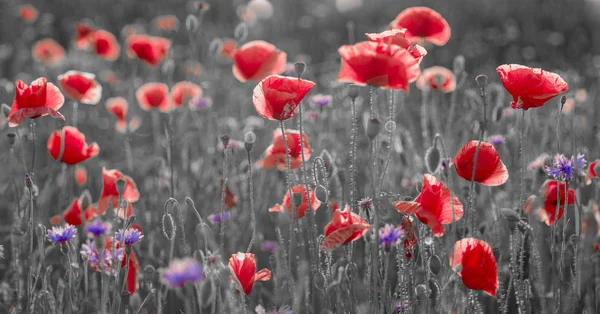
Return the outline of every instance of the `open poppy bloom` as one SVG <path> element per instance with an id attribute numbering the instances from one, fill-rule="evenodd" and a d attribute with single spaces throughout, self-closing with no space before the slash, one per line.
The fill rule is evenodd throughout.
<path id="1" fill-rule="evenodd" d="M 78 226 L 83 224 L 82 217 L 82 211 L 80 203 L 78 198 L 75 198 L 71 204 L 62 214 L 62 218 L 64 222 L 71 225 Z M 84 210 L 85 221 L 86 223 L 96 216 L 95 210 L 91 204 Z M 55 216 L 50 219 L 52 224 L 59 224 L 60 222 L 61 216 Z"/>
<path id="2" fill-rule="evenodd" d="M 497 152 L 492 144 L 487 142 L 482 141 L 480 148 L 475 172 L 474 181 L 486 186 L 498 186 L 504 184 L 508 179 L 508 171 L 502 162 Z M 474 140 L 467 143 L 458 151 L 453 160 L 454 165 L 458 175 L 467 181 L 471 181 L 476 150 L 479 142 Z"/>
<path id="3" fill-rule="evenodd" d="M 273 134 L 273 140 L 271 145 L 266 150 L 266 155 L 263 160 L 257 161 L 256 165 L 264 167 L 264 169 L 269 169 L 276 165 L 279 171 L 283 171 L 287 168 L 286 153 L 283 137 L 279 130 L 275 130 Z M 300 135 L 299 131 L 293 130 L 285 130 L 286 137 L 286 141 L 288 148 L 288 153 L 290 157 L 290 169 L 298 169 L 302 164 L 302 154 L 300 142 Z M 306 160 L 310 159 L 312 151 L 309 145 L 307 136 L 303 133 L 304 158 Z"/>
<path id="4" fill-rule="evenodd" d="M 423 70 L 422 74 L 416 82 L 416 87 L 422 90 L 430 89 L 439 90 L 445 93 L 451 92 L 455 90 L 456 86 L 456 79 L 454 73 L 450 70 L 444 67 L 439 66 L 435 66 L 430 68 Z"/>
<path id="5" fill-rule="evenodd" d="M 306 191 L 305 185 L 298 185 L 291 187 L 292 195 L 298 194 L 302 194 L 302 201 L 299 207 L 296 209 L 298 214 L 297 217 L 300 218 L 304 217 L 306 211 L 309 207 L 308 202 L 308 197 Z M 282 203 L 282 205 L 278 204 L 269 209 L 269 212 L 286 212 L 291 215 L 294 215 L 290 198 L 290 194 L 288 190 L 286 190 Z M 314 191 L 310 191 L 309 195 L 310 197 L 311 207 L 314 212 L 320 207 L 321 203 L 314 195 Z"/>
<path id="6" fill-rule="evenodd" d="M 589 164 L 587 172 L 585 181 L 587 185 L 591 184 L 592 180 L 592 179 L 596 179 L 598 178 L 597 171 L 596 167 L 600 165 L 600 159 L 596 159 L 598 160 L 595 160 Z"/>
<path id="7" fill-rule="evenodd" d="M 103 181 L 103 187 L 97 207 L 97 213 L 103 215 L 110 204 L 115 211 L 119 198 L 119 194 L 116 185 L 118 179 L 123 179 L 126 183 L 123 195 L 122 194 L 123 199 L 129 203 L 129 208 L 133 202 L 134 203 L 138 201 L 140 196 L 135 183 L 132 178 L 123 174 L 117 170 L 108 170 L 105 168 L 102 169 Z"/>
<path id="8" fill-rule="evenodd" d="M 168 85 L 161 83 L 146 83 L 138 88 L 136 92 L 136 97 L 139 104 L 142 109 L 149 111 L 155 108 L 163 112 L 169 112 L 170 108 L 169 104 L 168 89 Z"/>
<path id="9" fill-rule="evenodd" d="M 556 180 L 546 180 L 542 186 L 540 192 L 543 198 L 543 207 L 539 209 L 538 215 L 540 219 L 549 226 L 551 226 L 563 216 L 565 205 L 573 205 L 575 202 L 575 191 L 569 187 L 568 194 L 566 194 L 566 183 L 562 181 L 560 183 L 560 203 L 558 213 L 558 218 L 556 218 L 556 211 L 558 203 L 558 194 L 557 187 L 558 185 Z"/>
<path id="10" fill-rule="evenodd" d="M 63 74 L 58 76 L 59 85 L 65 94 L 72 99 L 81 103 L 95 105 L 100 101 L 102 94 L 102 87 L 95 79 L 95 74 L 71 70 Z"/>
<path id="11" fill-rule="evenodd" d="M 30 5 L 24 5 L 20 7 L 19 8 L 19 16 L 22 20 L 26 22 L 31 23 L 35 22 L 37 19 L 39 14 L 37 9 L 34 6 Z"/>
<path id="12" fill-rule="evenodd" d="M 93 33 L 95 30 L 93 27 L 86 23 L 78 23 L 75 28 L 76 30 L 75 47 L 79 49 L 87 49 L 91 46 L 90 45 L 89 35 Z"/>
<path id="13" fill-rule="evenodd" d="M 425 48 L 417 44 L 412 44 L 406 37 L 406 29 L 391 29 L 378 33 L 367 33 L 366 35 L 369 40 L 375 42 L 379 42 L 401 46 L 403 48 L 407 49 L 414 57 L 418 59 L 419 64 L 427 53 Z"/>
<path id="14" fill-rule="evenodd" d="M 496 69 L 505 88 L 513 96 L 513 101 L 510 106 L 515 109 L 519 109 L 528 110 L 529 108 L 542 107 L 547 101 L 568 90 L 568 84 L 557 74 L 537 68 L 530 68 L 522 65 L 514 64 L 505 64 L 500 66 Z"/>
<path id="15" fill-rule="evenodd" d="M 65 52 L 62 46 L 52 39 L 44 39 L 39 41 L 34 45 L 32 49 L 32 53 L 33 59 L 38 62 L 43 63 L 47 67 L 51 67 L 59 63 L 64 60 Z"/>
<path id="16" fill-rule="evenodd" d="M 179 26 L 179 21 L 177 17 L 173 15 L 163 15 L 155 18 L 153 22 L 154 25 L 157 29 L 165 31 L 170 30 L 177 30 Z"/>
<path id="17" fill-rule="evenodd" d="M 240 82 L 253 81 L 258 81 L 262 80 L 268 76 L 274 74 L 280 74 L 284 72 L 287 60 L 287 54 L 278 50 L 275 46 L 267 42 L 258 40 L 259 41 L 250 41 L 239 48 L 234 50 L 231 54 L 234 61 L 233 70 L 233 74 Z"/>
<path id="18" fill-rule="evenodd" d="M 196 84 L 185 81 L 176 83 L 172 88 L 171 93 L 171 98 L 172 102 L 175 107 L 180 107 L 184 104 L 188 104 L 192 101 L 201 97 L 202 95 L 202 89 Z"/>
<path id="19" fill-rule="evenodd" d="M 419 66 L 420 58 L 416 58 L 406 49 L 397 45 L 380 42 L 361 42 L 354 45 L 345 45 L 337 49 L 342 58 L 340 70 L 337 81 L 353 83 L 359 85 L 369 85 L 383 88 L 408 91 L 408 87 L 409 83 L 416 81 L 420 74 L 420 70 Z"/>
<path id="20" fill-rule="evenodd" d="M 423 223 L 429 225 L 435 237 L 439 237 L 444 235 L 444 225 L 460 220 L 463 215 L 463 206 L 456 196 L 452 199 L 450 190 L 444 186 L 443 182 L 437 182 L 436 178 L 429 174 L 425 174 L 423 185 L 421 192 L 415 200 L 411 202 L 404 201 L 394 202 L 393 204 L 397 211 L 408 215 L 413 214 Z M 453 203 L 454 201 L 454 218 L 452 211 Z"/>
<path id="21" fill-rule="evenodd" d="M 154 67 L 161 63 L 167 56 L 170 45 L 170 40 L 161 37 L 157 37 L 139 34 L 132 34 L 127 39 L 127 44 L 128 48 L 127 53 L 130 58 L 137 58 Z"/>
<path id="22" fill-rule="evenodd" d="M 450 26 L 444 18 L 436 11 L 427 7 L 410 7 L 401 12 L 390 24 L 390 29 L 407 29 L 406 34 L 406 38 L 412 42 L 419 40 L 426 40 L 437 46 L 442 46 L 446 44 L 450 38 L 451 32 Z"/>
<path id="23" fill-rule="evenodd" d="M 497 264 L 491 248 L 487 242 L 473 238 L 465 238 L 458 241 L 454 244 L 454 256 L 449 255 L 449 262 L 453 270 L 457 272 L 462 278 L 463 284 L 468 288 L 474 290 L 481 290 L 496 298 L 496 291 L 499 285 L 498 281 Z M 456 269 L 460 265 L 460 269 Z"/>
<path id="24" fill-rule="evenodd" d="M 271 120 L 287 120 L 295 115 L 295 110 L 307 93 L 315 86 L 314 82 L 297 78 L 275 75 L 271 75 L 260 82 L 253 90 L 253 103 L 258 114 L 264 118 Z"/>
<path id="25" fill-rule="evenodd" d="M 114 97 L 106 100 L 106 107 L 109 112 L 116 117 L 117 120 L 116 124 L 116 128 L 120 133 L 125 133 L 127 128 L 127 123 L 126 119 L 128 108 L 128 103 L 126 99 L 122 97 Z"/>
<path id="26" fill-rule="evenodd" d="M 227 38 L 223 40 L 221 44 L 221 49 L 220 53 L 221 57 L 225 58 L 226 59 L 233 59 L 233 52 L 237 49 L 237 45 L 238 45 L 236 41 L 232 39 Z"/>
<path id="27" fill-rule="evenodd" d="M 103 30 L 97 30 L 89 34 L 88 39 L 91 46 L 96 55 L 104 59 L 109 61 L 113 61 L 117 59 L 120 53 L 120 46 L 115 36 L 111 33 L 107 31 Z"/>
<path id="28" fill-rule="evenodd" d="M 237 278 L 245 294 L 248 295 L 252 292 L 253 285 L 255 281 L 267 281 L 271 279 L 271 271 L 267 269 L 263 269 L 257 272 L 256 271 L 256 266 L 255 255 L 251 253 L 246 253 L 238 252 L 237 254 L 233 254 L 229 260 L 229 267 L 233 275 Z M 236 281 L 233 277 L 231 281 Z"/>
<path id="29" fill-rule="evenodd" d="M 15 84 L 16 95 L 12 105 L 11 110 L 7 117 L 10 127 L 17 127 L 25 118 L 30 118 L 34 119 L 43 116 L 49 115 L 55 118 L 59 118 L 65 120 L 64 116 L 57 111 L 64 105 L 64 96 L 54 84 L 47 82 L 46 78 L 41 77 L 32 82 L 30 86 L 18 79 Z"/>
<path id="30" fill-rule="evenodd" d="M 99 146 L 95 142 L 90 145 L 87 144 L 85 140 L 85 135 L 76 128 L 71 126 L 66 126 L 60 131 L 56 131 L 51 134 L 48 140 L 47 145 L 48 151 L 54 160 L 58 160 L 68 165 L 74 165 L 80 163 L 97 156 L 100 150 Z"/>
<path id="31" fill-rule="evenodd" d="M 341 211 L 337 208 L 333 208 L 333 213 L 331 221 L 325 226 L 324 231 L 325 239 L 321 246 L 321 249 L 334 249 L 341 245 L 344 245 L 354 241 L 360 238 L 368 232 L 373 226 L 369 224 L 356 213 L 351 212 L 350 207 L 346 205 L 345 209 Z"/>

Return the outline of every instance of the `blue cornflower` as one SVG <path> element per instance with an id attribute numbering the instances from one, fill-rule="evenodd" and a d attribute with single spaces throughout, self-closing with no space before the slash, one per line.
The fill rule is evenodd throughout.
<path id="1" fill-rule="evenodd" d="M 187 281 L 195 284 L 202 278 L 203 272 L 201 267 L 197 261 L 192 258 L 184 258 L 186 259 L 175 260 L 171 262 L 168 268 L 163 271 L 162 277 L 162 281 L 170 286 L 174 288 L 183 287 Z"/>
<path id="2" fill-rule="evenodd" d="M 379 229 L 379 244 L 380 244 L 386 247 L 390 247 L 400 241 L 404 237 L 405 233 L 403 227 L 399 226 L 395 228 L 390 224 L 386 224 L 384 227 Z"/>
<path id="3" fill-rule="evenodd" d="M 489 142 L 494 145 L 500 145 L 504 143 L 505 143 L 505 138 L 503 135 L 497 134 L 495 135 L 490 135 L 488 138 L 488 142 Z"/>
<path id="4" fill-rule="evenodd" d="M 408 308 L 408 303 L 402 300 L 396 300 L 395 304 L 395 308 L 397 313 L 400 313 L 404 311 Z"/>
<path id="5" fill-rule="evenodd" d="M 52 242 L 57 243 L 63 244 L 69 241 L 74 237 L 76 236 L 76 234 L 77 230 L 75 226 L 67 224 L 66 226 L 62 227 L 52 227 L 52 229 L 48 231 L 48 237 Z"/>
<path id="6" fill-rule="evenodd" d="M 271 253 L 275 251 L 277 247 L 277 242 L 271 241 L 264 241 L 262 244 L 262 249 L 265 251 L 271 252 Z"/>
<path id="7" fill-rule="evenodd" d="M 93 242 L 89 240 L 86 242 L 87 243 L 82 245 L 82 248 L 80 252 L 82 256 L 83 257 L 88 260 L 89 264 L 96 270 L 99 266 L 99 254 L 97 250 L 95 249 L 94 242 Z"/>
<path id="8" fill-rule="evenodd" d="M 553 167 L 546 166 L 546 170 L 548 174 L 556 179 L 571 180 L 573 177 L 575 170 L 573 156 L 570 160 L 562 154 L 555 156 L 553 164 Z M 582 154 L 578 154 L 577 159 L 577 166 L 579 170 L 585 167 L 586 161 Z"/>
<path id="9" fill-rule="evenodd" d="M 85 232 L 95 237 L 99 237 L 105 234 L 108 229 L 110 228 L 110 224 L 102 222 L 103 221 L 97 220 L 87 224 L 85 228 Z"/>
<path id="10" fill-rule="evenodd" d="M 332 96 L 330 95 L 317 94 L 311 97 L 310 98 L 310 103 L 316 105 L 317 105 L 322 108 L 328 106 L 332 101 Z"/>
<path id="11" fill-rule="evenodd" d="M 139 242 L 145 236 L 138 230 L 133 228 L 129 228 L 123 232 L 123 229 L 121 229 L 117 232 L 115 237 L 117 241 L 121 241 L 121 238 L 124 233 L 124 244 L 127 246 L 131 246 Z"/>
<path id="12" fill-rule="evenodd" d="M 228 220 L 230 215 L 228 215 L 230 214 L 226 212 L 224 213 L 223 214 L 223 219 L 221 219 L 221 214 L 216 214 L 210 215 L 206 218 L 212 223 L 218 223 L 222 221 L 223 220 Z"/>

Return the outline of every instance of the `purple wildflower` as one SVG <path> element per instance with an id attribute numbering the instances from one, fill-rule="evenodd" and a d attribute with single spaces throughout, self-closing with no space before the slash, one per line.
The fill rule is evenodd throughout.
<path id="1" fill-rule="evenodd" d="M 117 241 L 121 241 L 121 237 L 123 233 L 124 235 L 124 243 L 126 246 L 130 246 L 135 244 L 139 242 L 144 236 L 139 230 L 132 228 L 130 228 L 124 231 L 121 229 L 117 232 L 115 237 Z"/>
<path id="2" fill-rule="evenodd" d="M 48 237 L 52 242 L 57 243 L 63 244 L 69 241 L 74 237 L 76 236 L 77 229 L 72 225 L 67 224 L 66 226 L 62 227 L 52 227 L 52 229 L 48 231 Z"/>
<path id="3" fill-rule="evenodd" d="M 310 103 L 314 105 L 316 105 L 322 108 L 327 106 L 331 104 L 332 102 L 332 96 L 330 95 L 317 94 L 311 97 L 310 98 Z"/>
<path id="4" fill-rule="evenodd" d="M 112 269 L 113 261 L 115 258 L 119 261 L 116 263 L 121 263 L 124 258 L 124 250 L 120 248 L 116 250 L 114 257 L 110 249 L 104 249 L 103 255 L 104 253 L 102 267 L 100 264 L 100 256 L 98 250 L 97 250 L 93 241 L 88 240 L 85 244 L 82 245 L 82 249 L 80 252 L 83 257 L 88 260 L 89 265 L 96 271 L 100 271 L 100 267 L 103 268 L 105 273 L 115 275 L 120 270 L 116 269 Z"/>
<path id="5" fill-rule="evenodd" d="M 169 285 L 173 288 L 183 287 L 186 282 L 190 282 L 196 284 L 201 278 L 203 274 L 202 268 L 197 261 L 192 258 L 181 259 L 172 261 L 167 269 L 164 270 L 162 276 L 162 282 Z"/>
<path id="6" fill-rule="evenodd" d="M 395 309 L 397 313 L 404 312 L 408 307 L 407 302 L 406 302 L 402 300 L 396 300 L 395 307 Z"/>
<path id="7" fill-rule="evenodd" d="M 379 229 L 379 244 L 380 244 L 386 247 L 390 247 L 398 242 L 403 238 L 405 234 L 404 230 L 401 225 L 393 229 L 393 226 L 387 223 L 384 227 Z"/>
<path id="8" fill-rule="evenodd" d="M 575 171 L 574 158 L 569 159 L 562 154 L 555 156 L 553 164 L 553 167 L 546 166 L 546 170 L 548 174 L 556 179 L 571 180 L 573 177 Z M 577 159 L 577 167 L 580 169 L 585 167 L 586 161 L 582 154 L 578 154 Z"/>
<path id="9" fill-rule="evenodd" d="M 201 97 L 190 100 L 189 105 L 190 109 L 202 109 L 212 107 L 212 99 L 208 97 Z"/>
<path id="10" fill-rule="evenodd" d="M 315 120 L 319 119 L 320 115 L 318 112 L 314 112 L 310 111 L 312 112 L 307 112 L 307 118 L 309 118 Z"/>
<path id="11" fill-rule="evenodd" d="M 214 215 L 210 215 L 206 218 L 212 223 L 218 223 L 222 221 L 221 216 L 221 214 L 212 214 Z M 224 214 L 223 212 L 223 220 L 228 220 L 229 218 L 229 213 L 225 212 Z"/>
<path id="12" fill-rule="evenodd" d="M 497 134 L 495 135 L 490 135 L 488 138 L 488 140 L 491 144 L 496 145 L 500 145 L 505 143 L 505 138 L 503 135 Z"/>
<path id="13" fill-rule="evenodd" d="M 110 224 L 109 223 L 105 223 L 99 220 L 97 220 L 87 224 L 86 228 L 85 226 L 85 231 L 86 233 L 95 237 L 99 237 L 105 234 L 108 229 L 110 228 Z"/>
<path id="14" fill-rule="evenodd" d="M 271 241 L 264 241 L 262 244 L 262 249 L 265 251 L 272 253 L 277 249 L 277 242 Z"/>
<path id="15" fill-rule="evenodd" d="M 373 206 L 373 202 L 371 198 L 367 197 L 366 197 L 362 199 L 358 202 L 358 205 L 362 208 L 367 210 L 371 208 Z"/>
<path id="16" fill-rule="evenodd" d="M 80 252 L 83 258 L 88 260 L 89 264 L 95 269 L 99 267 L 99 255 L 97 250 L 95 249 L 94 242 L 93 242 L 89 240 L 84 244 L 83 243 L 82 248 Z"/>

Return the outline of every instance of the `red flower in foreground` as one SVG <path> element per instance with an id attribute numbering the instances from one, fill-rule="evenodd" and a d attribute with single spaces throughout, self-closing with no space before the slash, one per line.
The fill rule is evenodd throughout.
<path id="1" fill-rule="evenodd" d="M 175 107 L 180 107 L 184 104 L 188 104 L 192 100 L 200 98 L 202 95 L 202 91 L 201 87 L 196 84 L 187 81 L 183 81 L 175 84 L 172 88 L 171 93 L 171 98 L 172 102 Z"/>
<path id="2" fill-rule="evenodd" d="M 273 74 L 281 74 L 285 69 L 287 58 L 286 53 L 277 50 L 275 46 L 264 41 L 250 41 L 232 52 L 232 57 L 234 61 L 233 70 L 233 74 L 240 82 L 253 81 L 259 81 Z"/>
<path id="3" fill-rule="evenodd" d="M 56 131 L 51 134 L 48 140 L 47 145 L 48 151 L 54 160 L 58 160 L 68 165 L 74 165 L 80 163 L 97 156 L 100 150 L 99 146 L 95 142 L 90 145 L 87 144 L 85 140 L 85 135 L 76 128 L 71 126 L 66 126 L 60 131 Z"/>
<path id="4" fill-rule="evenodd" d="M 347 204 L 343 212 L 338 209 L 334 208 L 331 221 L 325 226 L 324 231 L 325 239 L 321 246 L 321 249 L 334 249 L 341 245 L 347 244 L 360 238 L 368 232 L 373 226 L 369 224 L 357 214 L 351 212 L 350 208 Z"/>
<path id="5" fill-rule="evenodd" d="M 446 44 L 450 38 L 451 30 L 447 22 L 438 12 L 426 7 L 410 7 L 401 12 L 390 25 L 390 28 L 395 29 L 407 28 L 406 37 L 409 41 L 424 40 L 428 41 L 438 46 L 442 46 Z"/>
<path id="6" fill-rule="evenodd" d="M 94 32 L 95 30 L 93 27 L 86 23 L 78 23 L 75 28 L 76 30 L 75 47 L 79 49 L 88 49 L 90 46 L 90 42 L 88 36 Z"/>
<path id="7" fill-rule="evenodd" d="M 486 186 L 498 186 L 504 184 L 508 179 L 509 174 L 505 166 L 502 162 L 497 152 L 491 143 L 481 142 L 474 179 L 474 181 Z M 470 141 L 463 146 L 457 153 L 453 160 L 454 165 L 458 175 L 467 181 L 471 181 L 473 167 L 478 141 Z"/>
<path id="8" fill-rule="evenodd" d="M 16 95 L 12 105 L 11 110 L 7 118 L 9 122 L 10 127 L 18 126 L 24 119 L 29 118 L 35 119 L 41 116 L 49 115 L 55 118 L 60 118 L 65 120 L 64 116 L 57 111 L 64 105 L 64 97 L 58 88 L 53 84 L 47 82 L 46 78 L 41 78 L 34 80 L 30 86 L 18 79 L 15 84 Z"/>
<path id="9" fill-rule="evenodd" d="M 127 43 L 128 49 L 127 53 L 130 58 L 137 58 L 152 66 L 156 66 L 161 63 L 166 56 L 167 56 L 170 45 L 170 41 L 164 38 L 138 34 L 132 34 L 127 39 Z"/>
<path id="10" fill-rule="evenodd" d="M 315 86 L 314 82 L 297 78 L 275 75 L 271 75 L 260 82 L 253 90 L 253 100 L 254 106 L 259 115 L 270 120 L 287 120 L 295 115 L 295 110 L 307 93 Z"/>
<path id="11" fill-rule="evenodd" d="M 587 185 L 591 184 L 592 180 L 592 179 L 596 179 L 598 178 L 597 171 L 596 167 L 600 166 L 600 159 L 596 159 L 598 160 L 595 160 L 589 164 L 587 172 L 585 181 Z"/>
<path id="12" fill-rule="evenodd" d="M 266 155 L 263 160 L 257 161 L 256 165 L 264 167 L 264 169 L 269 169 L 276 165 L 279 171 L 283 171 L 287 168 L 286 153 L 283 137 L 279 130 L 274 130 L 272 143 L 266 150 Z M 302 165 L 302 161 L 300 139 L 299 131 L 293 130 L 286 130 L 286 143 L 288 147 L 288 153 L 290 157 L 290 169 L 297 169 Z M 310 159 L 312 151 L 309 145 L 307 136 L 303 133 L 304 156 L 305 160 Z"/>
<path id="13" fill-rule="evenodd" d="M 538 215 L 540 219 L 549 226 L 553 225 L 556 221 L 560 220 L 564 212 L 565 204 L 572 205 L 575 203 L 575 191 L 569 187 L 567 195 L 566 193 L 566 182 L 560 182 L 560 204 L 558 214 L 558 218 L 556 218 L 556 212 L 558 201 L 557 180 L 546 180 L 542 186 L 540 192 L 543 197 L 543 207 L 539 209 Z M 566 199 L 568 194 L 568 200 Z"/>
<path id="14" fill-rule="evenodd" d="M 76 183 L 80 186 L 84 186 L 86 184 L 87 180 L 87 172 L 85 168 L 81 166 L 77 166 L 74 174 Z"/>
<path id="15" fill-rule="evenodd" d="M 305 185 L 298 185 L 292 187 L 292 195 L 297 194 L 302 194 L 302 201 L 299 207 L 296 209 L 298 214 L 297 218 L 301 218 L 305 216 L 305 212 L 309 209 L 308 201 L 308 197 L 306 191 Z M 269 212 L 287 212 L 288 214 L 293 215 L 292 204 L 290 198 L 290 194 L 288 190 L 286 190 L 282 203 L 282 205 L 278 204 L 269 209 Z M 320 207 L 321 203 L 315 196 L 313 191 L 310 191 L 309 195 L 310 197 L 312 211 L 316 211 Z"/>
<path id="16" fill-rule="evenodd" d="M 117 170 L 107 170 L 103 167 L 102 171 L 103 179 L 103 187 L 97 207 L 97 213 L 103 215 L 110 204 L 116 210 L 119 197 L 116 185 L 118 179 L 123 179 L 126 183 L 124 192 L 122 198 L 130 204 L 138 201 L 140 196 L 135 183 L 132 178 L 123 174 Z"/>
<path id="17" fill-rule="evenodd" d="M 24 21 L 30 23 L 32 23 L 36 21 L 38 17 L 38 11 L 34 6 L 30 5 L 24 5 L 20 7 L 19 8 L 19 17 Z"/>
<path id="18" fill-rule="evenodd" d="M 136 92 L 136 97 L 139 104 L 142 109 L 148 111 L 155 108 L 163 112 L 169 112 L 169 108 L 168 85 L 161 83 L 146 83 L 138 88 Z"/>
<path id="19" fill-rule="evenodd" d="M 456 196 L 452 199 L 450 190 L 444 186 L 443 182 L 437 182 L 436 178 L 429 174 L 425 174 L 423 185 L 421 192 L 415 200 L 411 202 L 402 201 L 392 203 L 397 211 L 406 214 L 415 214 L 420 221 L 430 227 L 435 237 L 439 237 L 444 235 L 444 225 L 449 224 L 462 218 L 463 214 L 463 206 Z M 452 211 L 452 202 L 454 202 L 454 218 Z"/>
<path id="20" fill-rule="evenodd" d="M 44 64 L 47 67 L 51 67 L 59 63 L 64 60 L 65 52 L 62 46 L 52 39 L 44 39 L 39 41 L 34 45 L 32 49 L 32 53 L 33 59 Z"/>
<path id="21" fill-rule="evenodd" d="M 463 284 L 468 288 L 474 290 L 482 290 L 496 298 L 496 291 L 498 287 L 498 278 L 496 261 L 491 248 L 488 243 L 474 238 L 466 238 L 458 241 L 454 244 L 454 256 L 449 256 L 449 262 L 452 267 L 462 278 Z M 460 269 L 457 269 L 458 265 L 461 265 Z"/>
<path id="22" fill-rule="evenodd" d="M 63 74 L 58 76 L 59 84 L 65 95 L 76 101 L 86 104 L 96 105 L 100 101 L 102 94 L 102 87 L 95 79 L 95 74 L 71 70 Z"/>
<path id="23" fill-rule="evenodd" d="M 62 218 L 65 223 L 72 225 L 78 226 L 83 224 L 82 217 L 82 211 L 80 203 L 78 198 L 75 198 L 71 204 L 62 214 Z M 96 212 L 92 205 L 90 205 L 85 209 L 84 214 L 86 223 L 96 216 Z M 59 224 L 61 216 L 55 216 L 51 218 L 51 224 Z"/>
<path id="24" fill-rule="evenodd" d="M 251 253 L 246 253 L 238 252 L 237 254 L 233 254 L 229 260 L 229 267 L 233 275 L 237 278 L 245 294 L 249 295 L 252 291 L 253 286 L 255 281 L 268 281 L 271 277 L 271 271 L 267 269 L 263 269 L 257 272 L 256 271 L 256 266 L 255 255 Z M 235 278 L 231 278 L 234 282 Z"/>
<path id="25" fill-rule="evenodd" d="M 156 28 L 160 30 L 177 30 L 179 26 L 179 21 L 177 17 L 173 15 L 161 15 L 163 16 L 159 16 L 154 19 L 153 23 Z"/>
<path id="26" fill-rule="evenodd" d="M 557 74 L 537 68 L 530 68 L 522 65 L 514 64 L 505 64 L 500 66 L 496 69 L 505 88 L 513 97 L 511 108 L 527 110 L 530 108 L 541 107 L 548 101 L 558 95 L 567 91 L 568 87 L 567 83 Z"/>
<path id="27" fill-rule="evenodd" d="M 397 45 L 408 50 L 413 57 L 417 58 L 419 63 L 421 62 L 423 58 L 427 53 L 426 49 L 419 45 L 418 44 L 412 45 L 410 41 L 406 37 L 406 29 L 390 29 L 392 30 L 387 30 L 380 33 L 367 33 L 366 35 L 369 40 L 375 42 L 379 42 L 389 44 Z"/>
<path id="28" fill-rule="evenodd" d="M 423 70 L 422 74 L 416 82 L 416 87 L 422 90 L 426 89 L 430 89 L 439 90 L 445 93 L 451 92 L 455 90 L 456 86 L 456 79 L 454 73 L 450 70 L 444 67 L 439 66 L 436 66 Z"/>
<path id="29" fill-rule="evenodd" d="M 120 53 L 120 46 L 115 36 L 111 33 L 107 31 L 103 30 L 98 30 L 91 33 L 88 37 L 90 44 L 97 56 L 110 61 L 113 61 L 117 59 Z"/>
<path id="30" fill-rule="evenodd" d="M 340 71 L 337 80 L 343 82 L 353 83 L 359 85 L 370 85 L 383 88 L 408 91 L 408 85 L 416 80 L 420 74 L 420 70 L 419 66 L 420 58 L 416 58 L 406 49 L 397 45 L 380 42 L 361 42 L 354 45 L 345 45 L 339 48 L 338 51 L 342 58 Z"/>

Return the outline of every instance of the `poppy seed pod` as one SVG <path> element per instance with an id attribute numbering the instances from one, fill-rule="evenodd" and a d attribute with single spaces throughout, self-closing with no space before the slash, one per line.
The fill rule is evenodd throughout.
<path id="1" fill-rule="evenodd" d="M 566 102 L 566 96 L 562 95 L 564 96 L 561 96 L 560 101 L 560 109 L 562 113 L 564 106 Z"/>
<path id="2" fill-rule="evenodd" d="M 137 215 L 133 214 L 131 215 L 127 218 L 126 225 L 127 228 L 130 228 L 133 223 L 134 223 L 136 219 L 136 216 Z"/>
<path id="3" fill-rule="evenodd" d="M 292 199 L 294 207 L 297 208 L 301 206 L 303 199 L 303 195 L 299 193 L 293 193 L 292 195 Z"/>
<path id="4" fill-rule="evenodd" d="M 487 87 L 488 83 L 488 77 L 485 75 L 478 75 L 475 80 L 476 80 L 477 84 L 480 89 L 483 89 Z"/>
<path id="5" fill-rule="evenodd" d="M 79 203 L 81 208 L 86 209 L 91 205 L 91 200 L 92 200 L 90 192 L 87 190 L 86 190 L 80 195 L 79 199 Z"/>
<path id="6" fill-rule="evenodd" d="M 10 145 L 14 145 L 16 137 L 16 134 L 14 133 L 9 133 L 7 134 L 8 142 Z"/>
<path id="7" fill-rule="evenodd" d="M 126 181 L 122 178 L 120 178 L 116 180 L 116 189 L 120 196 L 121 194 L 121 197 L 124 193 L 126 188 Z"/>
<path id="8" fill-rule="evenodd" d="M 441 159 L 441 154 L 439 149 L 435 145 L 427 149 L 427 150 L 425 154 L 425 163 L 428 171 L 432 174 L 436 173 L 438 170 L 440 165 Z"/>
<path id="9" fill-rule="evenodd" d="M 436 255 L 432 255 L 429 259 L 429 268 L 431 272 L 435 275 L 439 274 L 440 270 L 441 270 L 442 264 L 440 258 Z"/>
<path id="10" fill-rule="evenodd" d="M 188 206 L 192 208 L 196 207 L 195 206 L 194 202 L 193 201 L 190 197 L 186 197 L 185 200 L 185 201 L 187 205 Z"/>
<path id="11" fill-rule="evenodd" d="M 254 142 L 256 141 L 256 137 L 255 133 L 251 132 L 247 132 L 244 136 L 244 147 L 247 152 L 249 152 L 252 150 Z"/>
<path id="12" fill-rule="evenodd" d="M 496 106 L 495 106 L 492 111 L 492 120 L 493 122 L 497 122 L 501 120 L 503 116 L 503 107 L 500 105 Z"/>
<path id="13" fill-rule="evenodd" d="M 168 214 L 164 214 L 162 218 L 162 229 L 163 233 L 168 240 L 172 240 L 175 238 L 176 232 L 176 226 L 174 221 L 172 215 Z"/>
<path id="14" fill-rule="evenodd" d="M 455 75 L 457 75 L 465 71 L 465 60 L 464 56 L 460 55 L 458 55 L 454 58 L 453 63 L 453 71 Z"/>
<path id="15" fill-rule="evenodd" d="M 358 96 L 360 91 L 358 86 L 354 84 L 350 84 L 347 88 L 347 95 L 354 101 Z"/>
<path id="16" fill-rule="evenodd" d="M 367 123 L 366 130 L 367 135 L 370 140 L 373 140 L 381 130 L 381 123 L 378 119 L 374 118 L 373 119 L 369 119 Z"/>
<path id="17" fill-rule="evenodd" d="M 304 73 L 306 66 L 307 65 L 303 62 L 299 61 L 294 63 L 294 68 L 297 75 L 300 76 Z"/>
<path id="18" fill-rule="evenodd" d="M 228 135 L 225 135 L 221 136 L 221 140 L 225 151 L 228 147 L 229 141 L 230 141 L 230 137 Z"/>
<path id="19" fill-rule="evenodd" d="M 25 184 L 27 188 L 31 190 L 33 187 L 33 183 L 31 177 L 30 178 L 29 174 L 25 174 Z"/>
<path id="20" fill-rule="evenodd" d="M 327 189 L 323 186 L 322 185 L 318 185 L 315 189 L 315 195 L 318 200 L 322 203 L 323 203 L 327 202 L 328 198 L 328 193 Z"/>

